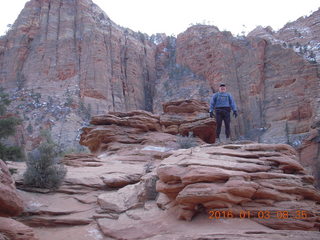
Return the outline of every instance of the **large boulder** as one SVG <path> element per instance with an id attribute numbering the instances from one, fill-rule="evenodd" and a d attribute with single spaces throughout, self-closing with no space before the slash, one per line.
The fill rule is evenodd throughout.
<path id="1" fill-rule="evenodd" d="M 0 239 L 21 240 L 33 240 L 37 239 L 34 235 L 34 233 L 32 229 L 21 223 L 8 217 L 20 215 L 24 210 L 24 203 L 21 196 L 17 192 L 14 181 L 5 162 L 0 159 Z"/>
<path id="2" fill-rule="evenodd" d="M 0 239 L 7 240 L 5 239 L 14 240 L 35 240 L 37 239 L 34 234 L 33 229 L 15 220 L 8 218 L 0 217 Z M 5 238 L 1 238 L 2 235 Z"/>
<path id="3" fill-rule="evenodd" d="M 0 216 L 16 216 L 23 212 L 24 207 L 22 199 L 20 197 L 17 192 L 15 187 L 13 178 L 12 178 L 7 166 L 1 159 L 0 162 Z"/>
<path id="4" fill-rule="evenodd" d="M 144 190 L 143 185 L 142 183 L 136 183 L 138 184 L 134 184 L 128 185 L 124 187 L 117 191 L 104 193 L 98 196 L 98 202 L 101 208 L 107 210 L 111 212 L 119 213 L 124 212 L 132 208 L 135 208 L 143 206 L 145 198 L 145 194 Z"/>
<path id="5" fill-rule="evenodd" d="M 161 162 L 157 170 L 158 175 L 160 179 L 157 183 L 157 191 L 164 193 L 173 202 L 179 206 L 178 218 L 187 220 L 191 220 L 196 213 L 204 209 L 215 218 L 219 215 L 226 214 L 225 218 L 248 218 L 275 229 L 290 229 L 319 230 L 320 226 L 319 210 L 320 192 L 312 185 L 314 181 L 313 177 L 307 174 L 303 167 L 297 160 L 296 151 L 288 145 L 262 144 L 251 143 L 253 144 L 236 144 L 221 146 L 204 146 L 186 150 L 180 150 Z"/>
<path id="6" fill-rule="evenodd" d="M 192 99 L 193 100 L 183 100 L 168 102 L 163 105 L 163 112 L 165 113 L 160 116 L 160 122 L 164 127 L 164 131 L 173 134 L 180 134 L 186 137 L 191 131 L 195 137 L 196 136 L 203 140 L 204 142 L 211 143 L 215 143 L 215 120 L 209 117 L 208 113 L 209 109 L 208 103 Z"/>
<path id="7" fill-rule="evenodd" d="M 82 129 L 80 144 L 88 147 L 94 153 L 106 150 L 110 151 L 115 150 L 119 150 L 119 145 L 126 146 L 153 144 L 154 145 L 170 147 L 177 141 L 175 135 L 179 134 L 186 136 L 191 132 L 197 137 L 203 141 L 209 143 L 215 143 L 215 119 L 209 118 L 208 111 L 209 107 L 207 103 L 196 100 L 182 100 L 165 103 L 163 106 L 164 113 L 160 115 L 155 115 L 145 111 L 134 111 L 126 113 L 113 112 L 109 112 L 109 114 L 96 116 L 91 119 L 91 126 Z"/>

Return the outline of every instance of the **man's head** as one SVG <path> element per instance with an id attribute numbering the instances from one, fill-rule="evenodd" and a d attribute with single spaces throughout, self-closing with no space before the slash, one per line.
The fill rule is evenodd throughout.
<path id="1" fill-rule="evenodd" d="M 226 85 L 223 83 L 222 82 L 219 86 L 219 92 L 226 92 Z"/>

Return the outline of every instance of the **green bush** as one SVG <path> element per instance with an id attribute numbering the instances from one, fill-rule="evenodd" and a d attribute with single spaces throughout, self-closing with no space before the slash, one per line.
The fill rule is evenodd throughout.
<path id="1" fill-rule="evenodd" d="M 177 141 L 178 145 L 179 148 L 186 149 L 197 146 L 198 144 L 196 138 L 194 137 L 192 131 L 191 133 L 190 131 L 188 136 L 184 136 L 178 135 Z"/>
<path id="2" fill-rule="evenodd" d="M 4 160 L 5 161 L 17 161 L 24 160 L 25 157 L 24 156 L 23 152 L 22 152 L 20 147 L 16 146 L 6 146 L 1 143 L 0 144 L 0 159 Z"/>
<path id="3" fill-rule="evenodd" d="M 66 174 L 67 170 L 61 163 L 60 165 L 57 159 L 58 153 L 56 144 L 52 141 L 49 135 L 43 134 L 46 140 L 35 150 L 28 154 L 27 163 L 27 169 L 24 175 L 24 185 L 28 186 L 40 188 L 54 189 L 58 188 L 61 184 Z"/>
<path id="4" fill-rule="evenodd" d="M 7 114 L 7 106 L 9 106 L 11 101 L 10 102 L 9 96 L 8 94 L 4 92 L 4 89 L 0 87 L 0 158 L 5 161 L 9 160 L 14 161 L 21 160 L 25 159 L 22 151 L 20 147 L 16 146 L 7 146 L 2 140 L 6 140 L 6 138 L 15 134 L 15 129 L 17 125 L 21 124 L 21 119 L 16 118 L 9 114 Z"/>

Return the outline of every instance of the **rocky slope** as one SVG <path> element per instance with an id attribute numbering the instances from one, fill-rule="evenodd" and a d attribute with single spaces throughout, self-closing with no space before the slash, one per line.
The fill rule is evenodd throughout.
<path id="1" fill-rule="evenodd" d="M 209 219 L 210 215 L 199 208 L 197 215 L 189 222 L 177 219 L 181 213 L 179 209 L 182 205 L 176 205 L 163 194 L 155 192 L 155 184 L 158 178 L 163 179 L 163 171 L 169 160 L 176 155 L 180 157 L 187 155 L 195 160 L 200 152 L 224 149 L 224 154 L 219 157 L 225 159 L 240 159 L 234 153 L 241 154 L 243 159 L 251 162 L 260 160 L 251 157 L 257 152 L 273 155 L 268 146 L 260 145 L 261 151 L 252 151 L 247 156 L 237 149 L 232 149 L 232 144 L 224 146 L 209 146 L 193 149 L 194 156 L 190 155 L 190 150 L 169 151 L 164 153 L 159 149 L 148 150 L 142 147 L 135 151 L 119 152 L 110 155 L 102 154 L 96 157 L 88 156 L 86 161 L 90 159 L 100 164 L 88 166 L 83 165 L 79 167 L 67 165 L 68 170 L 67 176 L 61 188 L 56 192 L 44 192 L 40 193 L 39 189 L 24 189 L 21 185 L 21 175 L 25 168 L 24 163 L 10 163 L 10 167 L 17 169 L 16 180 L 19 185 L 21 195 L 26 205 L 24 213 L 16 219 L 32 227 L 39 239 L 48 239 L 63 240 L 67 236 L 82 240 L 123 239 L 212 239 L 220 238 L 229 239 L 297 239 L 314 240 L 319 238 L 319 231 L 313 231 L 315 227 L 317 205 L 314 200 L 300 200 L 299 209 L 294 207 L 289 209 L 293 212 L 300 210 L 308 213 L 307 218 L 301 221 L 292 219 L 267 219 L 263 220 L 256 217 L 242 219 L 236 216 L 237 206 L 231 208 L 234 214 L 234 218 Z M 252 201 L 252 206 L 247 202 L 243 208 L 254 210 L 265 211 L 276 208 L 269 206 L 271 202 L 278 203 L 272 199 L 272 190 L 269 195 L 265 195 L 264 201 Z M 190 183 L 188 189 L 195 184 L 208 184 L 207 180 L 216 178 L 217 171 L 211 171 L 213 167 L 207 167 L 207 175 L 203 175 L 204 182 Z M 308 189 L 311 196 L 318 194 L 308 182 L 305 192 L 293 188 L 290 196 L 303 196 Z M 295 174 L 282 174 L 282 178 L 277 179 L 288 184 L 288 189 L 293 178 L 297 180 L 301 177 Z M 205 168 L 200 165 L 193 165 L 189 177 L 197 178 Z M 238 181 L 236 171 L 223 170 L 230 173 L 229 178 Z M 271 179 L 257 179 L 260 185 L 270 184 Z M 283 212 L 288 209 L 286 205 L 279 205 L 276 209 Z M 241 162 L 238 167 L 247 167 L 249 163 Z M 78 163 L 85 162 L 83 155 L 78 158 Z M 212 162 L 211 158 L 204 157 L 201 161 Z M 303 175 L 305 179 L 313 180 L 309 175 Z M 158 177 L 155 170 L 160 164 Z M 257 174 L 261 176 L 268 173 L 263 171 Z M 171 176 L 174 172 L 167 171 L 167 175 Z M 190 195 L 195 201 L 200 198 Z M 247 148 L 251 145 L 237 145 Z M 288 196 L 282 192 L 281 197 Z M 199 192 L 203 188 L 196 188 Z M 220 160 L 221 165 L 225 164 Z M 179 168 L 179 164 L 174 166 Z M 73 155 L 74 159 L 78 156 Z"/>
<path id="2" fill-rule="evenodd" d="M 85 128 L 82 137 L 82 143 L 88 146 L 95 154 L 82 154 L 68 155 L 62 160 L 68 170 L 67 175 L 61 187 L 54 192 L 42 189 L 28 188 L 22 184 L 22 174 L 25 169 L 25 163 L 10 162 L 9 167 L 16 170 L 14 176 L 25 204 L 24 212 L 16 219 L 32 228 L 40 239 L 65 239 L 67 235 L 79 240 L 118 239 L 213 239 L 219 238 L 228 239 L 319 239 L 319 213 L 320 193 L 312 185 L 314 178 L 306 173 L 305 169 L 298 163 L 296 151 L 288 145 L 259 144 L 246 142 L 225 145 L 205 144 L 189 149 L 174 149 L 179 144 L 177 136 L 163 131 L 179 123 L 178 131 L 186 122 L 192 127 L 196 126 L 185 115 L 187 112 L 196 116 L 201 116 L 201 104 L 197 101 L 178 101 L 164 104 L 165 114 L 159 116 L 143 111 L 135 111 L 127 113 L 112 113 L 91 118 L 92 126 Z M 211 209 L 222 213 L 227 206 L 232 216 L 214 219 L 210 213 Z M 251 211 L 250 217 L 240 217 L 240 211 Z M 199 120 L 197 126 L 207 128 L 206 123 Z M 193 221 L 178 220 L 182 218 Z M 286 211 L 291 214 L 287 217 Z M 199 143 L 204 141 L 199 138 Z"/>

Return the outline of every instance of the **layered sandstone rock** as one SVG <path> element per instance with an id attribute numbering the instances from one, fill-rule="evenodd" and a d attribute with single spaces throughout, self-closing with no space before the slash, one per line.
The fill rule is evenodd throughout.
<path id="1" fill-rule="evenodd" d="M 7 217 L 20 215 L 24 210 L 24 203 L 20 194 L 18 194 L 15 185 L 15 183 L 12 177 L 6 164 L 0 159 L 0 239 L 4 239 L 17 240 L 36 240 L 33 230 L 25 225 L 15 220 Z"/>
<path id="2" fill-rule="evenodd" d="M 182 100 L 165 103 L 163 106 L 165 112 L 161 115 L 155 115 L 145 111 L 134 111 L 126 113 L 112 112 L 106 115 L 101 115 L 93 117 L 91 121 L 92 126 L 83 128 L 80 143 L 88 148 L 93 152 L 98 152 L 106 150 L 112 151 L 119 150 L 120 146 L 130 146 L 142 144 L 145 145 L 156 145 L 169 148 L 170 150 L 176 141 L 176 135 L 180 134 L 187 137 L 190 131 L 193 135 L 208 143 L 215 143 L 215 119 L 209 118 L 208 109 L 209 107 L 207 103 L 195 100 Z"/>
<path id="3" fill-rule="evenodd" d="M 269 238 L 315 239 L 319 238 L 319 232 L 294 231 L 294 237 L 290 231 L 275 231 L 270 228 L 313 230 L 318 228 L 317 221 L 319 207 L 314 200 L 320 196 L 311 185 L 313 178 L 305 174 L 302 166 L 296 162 L 295 150 L 286 145 L 265 145 L 251 144 L 233 144 L 216 146 L 206 145 L 186 150 L 179 150 L 164 152 L 164 147 L 146 145 L 126 145 L 126 149 L 121 149 L 104 152 L 97 156 L 80 154 L 78 164 L 66 165 L 68 172 L 63 184 L 57 191 L 48 194 L 20 191 L 26 205 L 25 213 L 17 219 L 33 227 L 40 239 L 50 239 L 63 240 L 68 233 L 80 240 L 109 238 L 122 239 L 194 239 L 207 238 L 244 239 Z M 308 214 L 308 221 L 268 219 L 259 219 L 252 215 L 258 209 L 262 211 L 302 211 Z M 230 205 L 235 218 L 211 219 L 199 204 L 206 198 L 219 198 L 209 204 Z M 197 207 L 199 214 L 190 222 L 178 220 L 176 216 L 190 212 L 184 208 L 193 205 Z M 15 177 L 19 183 L 25 168 L 25 163 L 9 162 L 10 167 L 16 169 Z M 236 215 L 242 208 L 252 212 L 251 218 L 240 218 Z M 163 194 L 157 194 L 155 185 L 159 176 L 161 185 Z M 66 159 L 77 163 L 75 154 Z M 87 164 L 90 157 L 94 160 L 94 164 Z M 227 210 L 218 206 L 216 210 Z M 155 171 L 158 166 L 158 177 Z"/>
<path id="4" fill-rule="evenodd" d="M 12 178 L 8 168 L 6 164 L 1 160 L 0 161 L 0 216 L 16 216 L 20 214 L 21 214 L 24 208 L 23 202 L 21 198 L 18 194 Z"/>
<path id="5" fill-rule="evenodd" d="M 86 167 L 84 166 L 93 167 L 98 167 L 103 165 L 95 155 L 91 154 L 66 154 L 62 160 L 61 161 L 64 165 L 78 167 Z"/>
<path id="6" fill-rule="evenodd" d="M 138 214 L 133 211 L 137 208 L 141 209 L 138 211 L 144 212 L 143 208 L 146 202 L 155 199 L 157 192 L 155 192 L 155 185 L 157 178 L 155 170 L 162 158 L 172 154 L 168 152 L 163 152 L 164 148 L 149 145 L 145 146 L 141 146 L 135 145 L 134 147 L 98 155 L 88 154 L 70 154 L 63 160 L 66 164 L 68 171 L 63 183 L 61 187 L 54 192 L 46 192 L 33 188 L 24 188 L 22 184 L 22 176 L 26 168 L 25 162 L 8 162 L 9 166 L 17 172 L 14 175 L 25 203 L 25 211 L 16 219 L 32 227 L 41 239 L 50 239 L 63 240 L 68 233 L 77 239 L 86 240 L 102 239 L 104 237 L 96 223 L 101 219 L 117 219 L 127 212 L 131 211 L 130 215 L 136 219 Z"/>
<path id="7" fill-rule="evenodd" d="M 160 179 L 157 184 L 157 191 L 164 193 L 179 207 L 178 218 L 187 220 L 191 220 L 196 213 L 205 210 L 211 219 L 220 218 L 248 218 L 275 229 L 289 229 L 320 230 L 319 214 L 320 192 L 313 187 L 314 178 L 306 173 L 305 169 L 297 161 L 296 151 L 291 147 L 287 145 L 254 144 L 236 144 L 221 146 L 204 146 L 195 148 L 191 150 L 180 150 L 160 163 L 157 172 Z M 287 214 L 284 218 L 283 214 Z"/>
<path id="8" fill-rule="evenodd" d="M 19 222 L 9 218 L 0 217 L 0 239 L 7 240 L 5 239 L 16 240 L 36 240 L 38 239 L 34 234 L 33 230 L 25 225 Z"/>
<path id="9" fill-rule="evenodd" d="M 165 132 L 173 134 L 180 134 L 186 137 L 190 131 L 196 136 L 200 138 L 204 141 L 208 143 L 214 143 L 216 135 L 215 134 L 215 124 L 213 119 L 208 118 L 209 104 L 207 103 L 195 100 L 182 100 L 178 101 L 170 102 L 163 104 L 163 112 L 165 113 L 160 116 L 160 124 L 162 125 Z"/>

